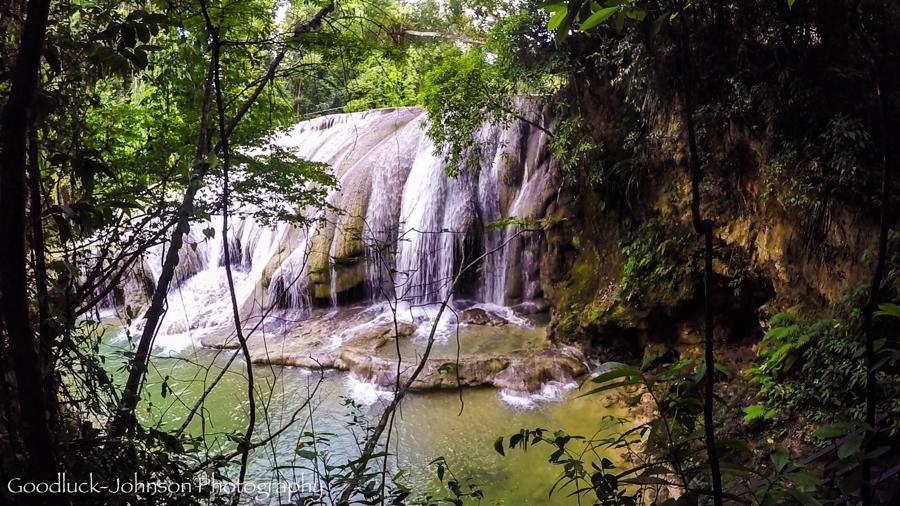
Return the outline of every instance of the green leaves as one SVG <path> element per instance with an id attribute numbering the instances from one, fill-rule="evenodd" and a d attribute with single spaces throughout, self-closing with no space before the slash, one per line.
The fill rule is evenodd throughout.
<path id="1" fill-rule="evenodd" d="M 615 6 L 609 7 L 602 8 L 594 12 L 586 19 L 581 23 L 579 27 L 581 31 L 587 31 L 595 27 L 609 18 L 614 14 L 620 10 L 620 6 Z"/>
<path id="2" fill-rule="evenodd" d="M 843 436 L 853 430 L 854 425 L 848 422 L 841 422 L 823 426 L 817 429 L 815 433 L 819 438 L 830 439 Z"/>
<path id="3" fill-rule="evenodd" d="M 743 408 L 744 416 L 743 418 L 744 422 L 752 422 L 756 420 L 769 420 L 773 418 L 777 412 L 777 410 L 760 404 L 756 404 Z"/>
<path id="4" fill-rule="evenodd" d="M 556 4 L 555 6 L 557 10 L 551 12 L 553 13 L 548 21 L 547 28 L 551 31 L 555 31 L 561 24 L 565 20 L 568 15 L 568 9 L 564 5 L 560 4 Z"/>
<path id="5" fill-rule="evenodd" d="M 641 384 L 643 384 L 643 373 L 639 370 L 621 363 L 611 362 L 601 365 L 601 369 L 608 369 L 592 378 L 591 382 L 602 385 L 588 391 L 580 396 L 581 397 L 592 395 L 619 388 Z M 610 383 L 611 380 L 622 379 L 619 381 Z"/>
<path id="6" fill-rule="evenodd" d="M 878 310 L 874 312 L 874 315 L 879 316 L 891 316 L 896 318 L 900 318 L 900 305 L 892 303 L 883 303 L 878 305 Z"/>
<path id="7" fill-rule="evenodd" d="M 775 473 L 780 473 L 785 467 L 788 461 L 788 454 L 786 450 L 782 448 L 780 448 L 770 454 L 770 459 L 774 467 Z"/>
<path id="8" fill-rule="evenodd" d="M 500 435 L 494 442 L 493 446 L 495 451 L 501 455 L 501 456 L 505 456 L 504 444 L 504 437 Z"/>
<path id="9" fill-rule="evenodd" d="M 839 447 L 838 446 L 837 454 L 840 459 L 844 459 L 858 452 L 864 439 L 864 434 L 860 432 L 849 435 Z"/>
<path id="10" fill-rule="evenodd" d="M 544 10 L 551 14 L 547 24 L 548 31 L 557 33 L 557 39 L 564 38 L 570 26 L 577 23 L 579 31 L 588 32 L 611 18 L 615 15 L 615 27 L 617 31 L 622 31 L 627 20 L 644 21 L 648 12 L 641 8 L 634 7 L 634 0 L 608 2 L 606 6 L 593 2 L 587 4 L 582 2 L 555 2 L 544 6 Z M 665 18 L 661 15 L 658 21 Z M 659 25 L 654 30 L 658 31 Z M 589 6 L 590 10 L 586 12 Z"/>

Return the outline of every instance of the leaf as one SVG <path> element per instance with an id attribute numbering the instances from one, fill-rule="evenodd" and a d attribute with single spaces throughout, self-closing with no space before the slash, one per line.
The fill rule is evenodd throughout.
<path id="1" fill-rule="evenodd" d="M 547 25 L 548 30 L 552 31 L 556 30 L 568 15 L 568 9 L 564 8 L 554 13 L 550 18 Z"/>
<path id="2" fill-rule="evenodd" d="M 787 4 L 789 8 L 792 8 L 795 2 L 795 0 L 787 0 Z"/>
<path id="3" fill-rule="evenodd" d="M 638 477 L 622 480 L 620 481 L 624 483 L 640 485 L 664 485 L 662 486 L 677 485 L 673 482 L 662 478 L 651 476 L 636 476 Z"/>
<path id="4" fill-rule="evenodd" d="M 612 368 L 591 378 L 591 381 L 595 383 L 604 383 L 610 380 L 622 377 L 641 377 L 641 372 L 634 368 L 622 364 L 620 365 L 616 365 Z"/>
<path id="5" fill-rule="evenodd" d="M 758 404 L 743 408 L 744 416 L 743 418 L 744 422 L 751 422 L 755 420 L 761 419 L 765 418 L 766 408 L 764 405 Z"/>
<path id="6" fill-rule="evenodd" d="M 819 482 L 819 479 L 811 473 L 798 471 L 785 474 L 785 478 L 795 484 L 798 490 L 802 492 L 811 492 L 815 490 Z"/>
<path id="7" fill-rule="evenodd" d="M 669 15 L 669 11 L 665 11 L 657 17 L 652 26 L 651 31 L 652 35 L 657 35 L 660 31 L 663 24 L 668 18 Z"/>
<path id="8" fill-rule="evenodd" d="M 621 11 L 616 18 L 615 23 L 615 28 L 617 32 L 621 32 L 623 30 L 626 18 L 625 12 Z"/>
<path id="9" fill-rule="evenodd" d="M 579 397 L 583 397 L 600 393 L 605 391 L 614 389 L 622 387 L 631 386 L 637 384 L 633 381 L 629 380 L 625 380 L 619 382 L 607 384 L 593 389 L 579 396 Z"/>
<path id="10" fill-rule="evenodd" d="M 525 438 L 524 434 L 520 432 L 520 433 L 515 434 L 510 437 L 509 446 L 513 450 L 517 445 L 520 442 Z"/>
<path id="11" fill-rule="evenodd" d="M 874 312 L 874 315 L 879 316 L 891 316 L 895 317 L 900 318 L 900 305 L 895 304 L 891 303 L 884 303 L 878 305 L 879 310 Z"/>
<path id="12" fill-rule="evenodd" d="M 731 378 L 732 374 L 724 364 L 716 363 L 714 367 L 714 369 L 723 375 L 727 378 Z"/>
<path id="13" fill-rule="evenodd" d="M 581 23 L 580 28 L 581 31 L 585 31 L 590 30 L 609 18 L 620 9 L 616 6 L 603 8 L 595 12 Z"/>
<path id="14" fill-rule="evenodd" d="M 854 426 L 848 422 L 840 422 L 823 426 L 817 429 L 815 433 L 817 437 L 825 439 L 830 439 L 843 436 L 851 431 Z"/>
<path id="15" fill-rule="evenodd" d="M 770 458 L 775 468 L 776 473 L 780 473 L 786 465 L 788 460 L 788 454 L 786 450 L 781 447 L 774 452 L 770 454 Z"/>
<path id="16" fill-rule="evenodd" d="M 740 464 L 728 462 L 721 462 L 721 468 L 724 473 L 749 479 L 757 479 L 761 476 L 755 470 L 747 466 Z"/>
<path id="17" fill-rule="evenodd" d="M 794 489 L 790 489 L 785 492 L 799 503 L 805 506 L 821 506 L 820 502 L 810 495 L 798 490 Z"/>
<path id="18" fill-rule="evenodd" d="M 494 446 L 495 451 L 497 451 L 501 456 L 505 456 L 505 453 L 503 445 L 503 441 L 504 439 L 502 435 L 495 440 L 493 447 Z"/>
<path id="19" fill-rule="evenodd" d="M 545 11 L 553 13 L 566 8 L 566 2 L 562 1 L 556 2 L 548 2 L 542 7 Z"/>
<path id="20" fill-rule="evenodd" d="M 845 441 L 838 448 L 837 454 L 840 459 L 844 459 L 856 453 L 860 448 L 863 441 L 863 433 L 850 434 Z"/>

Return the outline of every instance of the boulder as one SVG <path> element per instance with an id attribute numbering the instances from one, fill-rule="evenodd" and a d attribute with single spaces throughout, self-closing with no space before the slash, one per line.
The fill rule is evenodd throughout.
<path id="1" fill-rule="evenodd" d="M 508 323 L 506 319 L 496 314 L 481 308 L 476 307 L 472 307 L 461 311 L 462 322 L 473 325 L 502 326 Z"/>

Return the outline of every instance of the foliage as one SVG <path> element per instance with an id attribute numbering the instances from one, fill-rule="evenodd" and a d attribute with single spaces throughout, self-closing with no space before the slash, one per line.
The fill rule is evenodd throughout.
<path id="1" fill-rule="evenodd" d="M 284 222 L 297 223 L 309 221 L 308 210 L 325 207 L 328 192 L 336 187 L 337 183 L 327 164 L 312 162 L 301 159 L 288 150 L 275 146 L 265 154 L 257 156 L 247 155 L 237 155 L 234 160 L 240 163 L 240 171 L 234 175 L 233 192 L 236 200 L 245 206 L 238 210 L 238 214 L 251 214 L 262 223 Z"/>
<path id="2" fill-rule="evenodd" d="M 703 439 L 700 397 L 702 393 L 703 363 L 693 358 L 682 358 L 668 363 L 661 357 L 647 355 L 644 360 L 644 367 L 639 369 L 619 363 L 605 363 L 590 381 L 592 388 L 582 395 L 608 395 L 619 392 L 633 404 L 650 404 L 657 414 L 642 422 L 606 417 L 604 422 L 623 427 L 620 432 L 603 438 L 576 436 L 540 428 L 523 430 L 494 444 L 498 452 L 505 455 L 505 448 L 549 447 L 552 451 L 547 461 L 561 467 L 560 477 L 549 494 L 568 492 L 599 504 L 685 504 L 699 502 L 710 495 Z M 730 500 L 763 504 L 781 504 L 789 498 L 804 504 L 815 504 L 811 493 L 815 492 L 818 481 L 816 476 L 792 461 L 784 449 L 774 449 L 769 455 L 769 462 L 758 468 L 748 466 L 750 448 L 742 440 L 721 440 L 722 466 Z M 679 499 L 668 498 L 670 488 L 680 493 Z"/>
<path id="3" fill-rule="evenodd" d="M 862 313 L 857 299 L 852 293 L 825 318 L 804 317 L 796 313 L 780 313 L 772 317 L 758 352 L 757 365 L 747 370 L 748 377 L 758 385 L 760 403 L 745 408 L 745 421 L 768 420 L 780 425 L 791 419 L 801 419 L 806 427 L 801 435 L 810 443 L 820 442 L 814 431 L 818 424 L 862 419 L 864 403 L 859 394 L 865 388 L 865 368 L 859 366 L 864 353 L 862 337 Z M 883 370 L 876 376 L 883 395 L 882 409 L 894 420 L 900 414 L 900 404 L 896 401 L 900 386 L 896 375 Z M 897 359 L 893 346 L 886 345 L 887 341 L 881 340 L 878 345 L 878 352 L 884 355 L 879 368 L 893 368 Z"/>
<path id="4" fill-rule="evenodd" d="M 694 256 L 690 254 L 690 247 L 685 234 L 674 234 L 665 226 L 662 217 L 654 217 L 641 224 L 622 243 L 621 250 L 626 259 L 621 278 L 618 296 L 622 301 L 639 306 L 656 301 L 671 305 L 676 301 L 685 300 L 692 295 L 695 284 L 694 275 L 696 271 Z"/>
<path id="5" fill-rule="evenodd" d="M 30 117 L 28 162 L 36 169 L 32 177 L 34 206 L 28 209 L 30 254 L 46 256 L 46 266 L 35 261 L 26 267 L 29 283 L 38 287 L 30 304 L 33 339 L 42 338 L 41 363 L 33 365 L 47 373 L 48 414 L 55 438 L 48 444 L 60 449 L 60 470 L 78 478 L 94 472 L 93 481 L 131 480 L 192 482 L 197 478 L 196 459 L 208 449 L 195 438 L 177 432 L 139 425 L 125 437 L 111 437 L 106 422 L 115 416 L 121 387 L 111 381 L 107 361 L 113 357 L 99 347 L 102 334 L 93 315 L 110 300 L 149 250 L 170 236 L 178 197 L 192 183 L 208 188 L 187 218 L 197 222 L 221 211 L 221 169 L 215 146 L 223 141 L 215 125 L 225 121 L 233 153 L 232 188 L 234 198 L 264 221 L 296 221 L 309 218 L 336 182 L 328 166 L 303 160 L 287 150 L 269 150 L 257 140 L 297 120 L 297 80 L 308 71 L 317 75 L 332 69 L 318 57 L 352 51 L 360 62 L 383 50 L 393 39 L 377 27 L 392 14 L 370 3 L 346 3 L 324 31 L 292 37 L 278 31 L 273 15 L 277 3 L 267 0 L 232 3 L 212 1 L 116 2 L 101 4 L 78 0 L 71 2 L 52 2 L 36 104 Z M 16 2 L 1 14 L 0 103 L 5 104 L 10 91 L 6 77 L 11 75 L 27 2 Z M 4 405 L 3 470 L 21 469 L 22 452 L 8 416 L 18 409 L 7 374 L 12 370 L 4 328 L 0 358 Z M 209 107 L 211 36 L 204 9 L 222 46 L 219 57 L 222 111 Z M 289 8 L 288 18 L 303 21 L 321 6 L 299 2 Z M 265 76 L 273 57 L 281 48 L 290 53 L 271 82 Z M 219 473 L 233 464 L 225 455 L 212 461 L 202 472 Z M 190 179 L 199 165 L 211 168 L 204 181 Z M 126 367 L 134 361 L 135 353 L 129 350 L 117 356 Z M 237 437 L 230 439 L 224 453 L 247 443 Z M 159 392 L 163 397 L 174 394 L 163 379 Z M 187 504 L 200 498 L 187 496 L 167 498 Z M 101 495 L 91 499 L 104 504 L 109 497 Z M 126 308 L 128 321 L 135 316 L 133 308 Z"/>
<path id="6" fill-rule="evenodd" d="M 588 160 L 592 158 L 596 159 L 596 152 L 600 150 L 600 146 L 596 145 L 591 139 L 583 134 L 586 127 L 584 119 L 580 117 L 562 119 L 557 127 L 548 147 L 553 156 L 562 162 L 562 171 L 569 178 L 575 181 L 578 170 L 586 164 Z M 595 184 L 600 181 L 590 181 Z"/>
<path id="7" fill-rule="evenodd" d="M 545 96 L 559 89 L 561 65 L 547 50 L 546 34 L 535 22 L 539 15 L 534 5 L 529 2 L 522 11 L 505 19 L 493 26 L 484 45 L 462 49 L 450 46 L 435 56 L 437 63 L 425 74 L 420 99 L 430 118 L 428 133 L 437 145 L 442 145 L 446 151 L 448 173 L 455 174 L 465 167 L 476 167 L 482 145 L 476 134 L 487 120 L 503 125 L 514 119 L 524 119 L 514 99 L 530 95 Z M 537 125 L 545 130 L 548 125 Z"/>

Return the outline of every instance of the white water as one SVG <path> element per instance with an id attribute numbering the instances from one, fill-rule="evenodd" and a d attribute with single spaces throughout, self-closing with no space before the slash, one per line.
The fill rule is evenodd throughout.
<path id="1" fill-rule="evenodd" d="M 506 405 L 514 409 L 525 410 L 536 409 L 540 404 L 550 402 L 560 402 L 564 400 L 570 391 L 578 388 L 578 384 L 573 381 L 568 382 L 550 381 L 543 384 L 539 392 L 524 392 L 506 389 L 500 390 L 498 394 L 499 399 Z"/>
<path id="2" fill-rule="evenodd" d="M 462 265 L 470 267 L 453 296 L 474 299 L 514 320 L 512 312 L 501 308 L 506 304 L 522 302 L 541 296 L 536 274 L 541 240 L 516 237 L 513 227 L 488 227 L 489 223 L 509 217 L 540 218 L 545 209 L 542 203 L 552 191 L 552 172 L 541 152 L 546 144 L 545 136 L 519 121 L 505 126 L 485 125 L 476 137 L 481 144 L 479 167 L 462 167 L 458 177 L 447 177 L 443 158 L 425 133 L 426 114 L 418 108 L 404 108 L 327 116 L 304 122 L 270 137 L 269 144 L 292 151 L 301 158 L 329 164 L 340 184 L 327 199 L 339 212 L 303 211 L 308 217 L 323 216 L 321 220 L 305 227 L 285 225 L 264 226 L 250 218 L 232 218 L 229 233 L 237 299 L 245 325 L 253 327 L 265 313 L 269 327 L 286 331 L 305 317 L 313 306 L 337 306 L 347 302 L 391 300 L 404 306 L 413 319 L 435 317 L 436 303 L 448 296 Z M 189 232 L 156 343 L 161 348 L 176 351 L 186 348 L 204 334 L 234 324 L 225 282 L 221 217 L 193 225 Z M 158 279 L 165 252 L 162 246 L 148 253 L 142 265 L 149 279 Z M 440 326 L 452 326 L 449 315 L 444 317 Z M 203 231 L 209 227 L 216 231 L 210 238 Z M 518 259 L 517 268 L 510 267 L 510 258 Z"/>

